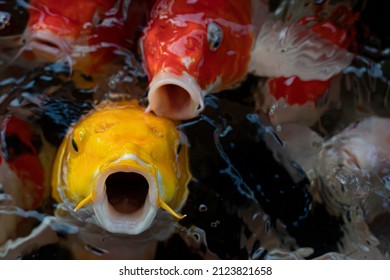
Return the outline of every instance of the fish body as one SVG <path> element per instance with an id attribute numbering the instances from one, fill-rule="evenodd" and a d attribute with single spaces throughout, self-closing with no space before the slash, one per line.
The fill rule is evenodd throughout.
<path id="1" fill-rule="evenodd" d="M 30 124 L 24 120 L 15 116 L 8 116 L 2 120 L 2 136 L 0 163 L 8 166 L 10 172 L 11 172 L 17 177 L 16 181 L 22 182 L 20 192 L 22 195 L 21 203 L 17 206 L 27 209 L 35 209 L 39 207 L 44 198 L 47 191 L 45 187 L 45 175 L 44 168 L 39 157 L 39 152 L 37 147 L 33 144 L 35 136 Z M 3 183 L 7 188 L 7 185 L 11 185 L 11 182 L 4 182 Z"/>
<path id="2" fill-rule="evenodd" d="M 0 214 L 0 222 L 1 226 L 0 233 L 0 244 L 4 244 L 8 238 L 16 237 L 19 233 L 18 228 L 27 228 L 24 218 L 13 213 L 18 208 L 26 211 L 39 209 L 45 199 L 49 197 L 49 190 L 45 186 L 47 174 L 41 160 L 40 153 L 36 146 L 37 136 L 29 123 L 21 118 L 11 115 L 5 115 L 1 121 L 0 160 L 0 177 L 1 195 L 0 202 L 2 206 L 2 211 Z"/>
<path id="3" fill-rule="evenodd" d="M 187 185 L 191 177 L 188 169 L 187 158 L 187 150 L 185 143 L 181 143 L 180 134 L 171 120 L 157 117 L 150 113 L 145 113 L 143 108 L 132 102 L 115 103 L 104 102 L 72 127 L 65 138 L 59 149 L 53 170 L 53 196 L 58 202 L 62 202 L 78 212 L 80 208 L 91 206 L 99 224 L 109 232 L 135 235 L 144 231 L 150 227 L 154 220 L 160 207 L 171 213 L 177 218 L 182 218 L 176 212 L 180 210 L 186 200 L 188 191 Z"/>
<path id="4" fill-rule="evenodd" d="M 69 62 L 70 68 L 92 74 L 104 65 L 124 55 L 123 53 L 130 49 L 134 50 L 135 46 L 134 40 L 135 32 L 134 21 L 141 20 L 142 9 L 136 11 L 129 1 L 105 0 L 91 0 L 81 1 L 73 0 L 69 1 L 65 0 L 54 1 L 46 0 L 31 0 L 28 6 L 29 18 L 24 35 L 25 45 L 23 49 L 23 57 L 31 61 L 54 62 L 58 61 Z M 140 4 L 138 0 L 134 5 Z M 145 1 L 146 5 L 151 1 Z"/>
<path id="5" fill-rule="evenodd" d="M 169 117 L 173 119 L 189 119 L 198 115 L 204 108 L 203 98 L 205 94 L 222 90 L 239 82 L 245 77 L 254 40 L 254 35 L 252 21 L 252 0 L 234 1 L 219 0 L 215 1 L 200 0 L 196 1 L 184 1 L 158 0 L 151 13 L 151 18 L 141 42 L 146 69 L 150 80 L 149 99 L 149 109 L 160 115 Z"/>
<path id="6" fill-rule="evenodd" d="M 331 76 L 327 79 L 303 79 L 297 75 L 286 77 L 277 77 L 268 79 L 262 92 L 263 98 L 263 103 L 261 110 L 269 114 L 273 124 L 279 124 L 283 122 L 301 122 L 310 125 L 317 121 L 324 111 L 336 98 L 331 92 L 331 80 L 336 76 Z M 353 41 L 355 35 L 350 23 L 344 28 L 339 27 L 330 20 L 324 20 L 315 16 L 308 16 L 301 19 L 297 24 L 310 26 L 310 29 L 322 39 L 327 41 L 340 49 L 348 49 Z M 356 15 L 351 15 L 350 18 L 353 17 L 356 21 Z"/>
<path id="7" fill-rule="evenodd" d="M 324 182 L 322 189 L 322 195 L 329 208 L 337 213 L 343 213 L 347 210 L 350 212 L 353 220 L 371 222 L 382 215 L 387 216 L 389 212 L 390 180 L 390 119 L 377 117 L 367 117 L 350 124 L 347 128 L 325 141 L 322 149 L 319 155 L 319 163 L 317 166 L 318 173 Z"/>
<path id="8" fill-rule="evenodd" d="M 369 117 L 357 121 L 351 124 L 341 132 L 337 134 L 330 139 L 326 141 L 325 148 L 320 156 L 326 161 L 323 166 L 331 169 L 334 164 L 340 163 L 352 172 L 356 172 L 363 178 L 375 184 L 374 181 L 380 182 L 383 188 L 388 189 L 390 172 L 390 118 Z"/>
<path id="9" fill-rule="evenodd" d="M 339 214 L 349 209 L 353 212 L 356 207 L 363 207 L 365 212 L 365 218 L 372 218 L 379 213 L 388 210 L 389 185 L 390 171 L 390 119 L 378 117 L 368 117 L 352 123 L 329 139 L 322 137 L 304 125 L 288 123 L 280 125 L 278 135 L 286 145 L 286 153 L 304 169 L 306 173 L 310 174 L 311 180 L 322 180 L 321 191 L 327 205 Z"/>

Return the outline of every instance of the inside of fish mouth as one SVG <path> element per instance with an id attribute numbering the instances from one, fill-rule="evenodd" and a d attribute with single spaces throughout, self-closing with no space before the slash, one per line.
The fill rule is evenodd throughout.
<path id="1" fill-rule="evenodd" d="M 178 112 L 183 109 L 188 107 L 191 103 L 191 97 L 189 93 L 183 88 L 177 85 L 173 84 L 165 84 L 158 89 L 160 97 L 162 99 L 164 106 L 168 111 L 173 112 Z"/>
<path id="2" fill-rule="evenodd" d="M 53 49 L 57 49 L 59 50 L 61 49 L 60 45 L 50 40 L 46 40 L 42 38 L 34 38 L 34 40 L 33 40 L 36 44 L 48 47 Z"/>
<path id="3" fill-rule="evenodd" d="M 107 198 L 110 205 L 118 212 L 122 214 L 131 214 L 137 211 L 142 208 L 148 195 L 149 187 L 148 181 L 146 179 L 143 175 L 133 172 L 116 172 L 111 174 L 107 177 L 105 182 Z"/>

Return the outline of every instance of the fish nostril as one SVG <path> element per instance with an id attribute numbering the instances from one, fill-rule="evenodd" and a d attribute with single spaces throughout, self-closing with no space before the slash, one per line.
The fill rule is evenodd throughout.
<path id="1" fill-rule="evenodd" d="M 148 182 L 145 177 L 137 173 L 131 172 L 116 172 L 108 176 L 105 183 L 106 187 L 106 192 L 108 201 L 111 206 L 118 212 L 124 214 L 131 214 L 137 211 L 142 208 L 145 202 L 149 190 L 149 186 Z"/>

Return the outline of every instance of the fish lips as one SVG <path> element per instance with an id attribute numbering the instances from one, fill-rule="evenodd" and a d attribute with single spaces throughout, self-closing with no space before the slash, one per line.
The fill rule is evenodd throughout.
<path id="1" fill-rule="evenodd" d="M 136 235 L 141 233 L 149 228 L 152 224 L 157 214 L 158 209 L 159 185 L 159 173 L 154 167 L 145 163 L 133 155 L 126 155 L 103 168 L 96 177 L 93 189 L 93 208 L 98 221 L 108 232 Z"/>
<path id="2" fill-rule="evenodd" d="M 204 93 L 195 78 L 185 72 L 179 75 L 174 73 L 168 69 L 165 70 L 158 73 L 154 76 L 150 83 L 148 97 L 149 104 L 148 111 L 153 111 L 156 115 L 170 118 L 176 120 L 184 120 L 193 118 L 198 116 L 200 112 L 204 110 Z"/>
<path id="3" fill-rule="evenodd" d="M 56 35 L 49 31 L 41 31 L 31 32 L 31 33 L 26 40 L 29 47 L 37 56 L 45 60 L 51 61 L 53 62 L 58 60 L 58 59 L 66 57 L 70 55 L 72 50 L 71 44 L 67 40 Z"/>

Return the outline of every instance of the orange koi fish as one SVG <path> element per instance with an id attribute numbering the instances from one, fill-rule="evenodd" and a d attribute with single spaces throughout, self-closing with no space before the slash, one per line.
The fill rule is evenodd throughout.
<path id="1" fill-rule="evenodd" d="M 146 6 L 150 5 L 150 1 L 145 1 L 142 5 L 140 1 L 110 0 L 59 0 L 55 1 L 47 0 L 32 0 L 29 4 L 29 20 L 24 34 L 25 46 L 23 50 L 24 56 L 31 59 L 45 62 L 68 61 L 72 69 L 80 70 L 89 74 L 94 73 L 102 65 L 124 56 L 123 52 L 129 49 L 134 50 L 136 46 L 136 26 L 146 19 Z"/>
<path id="2" fill-rule="evenodd" d="M 142 47 L 145 65 L 150 81 L 148 98 L 149 102 L 148 110 L 154 111 L 157 115 L 161 115 L 174 119 L 189 119 L 198 115 L 204 108 L 204 97 L 207 93 L 216 92 L 238 83 L 246 76 L 254 40 L 254 27 L 252 23 L 252 0 L 235 1 L 218 0 L 212 1 L 204 0 L 190 1 L 158 0 L 153 8 L 149 24 L 142 39 Z"/>

